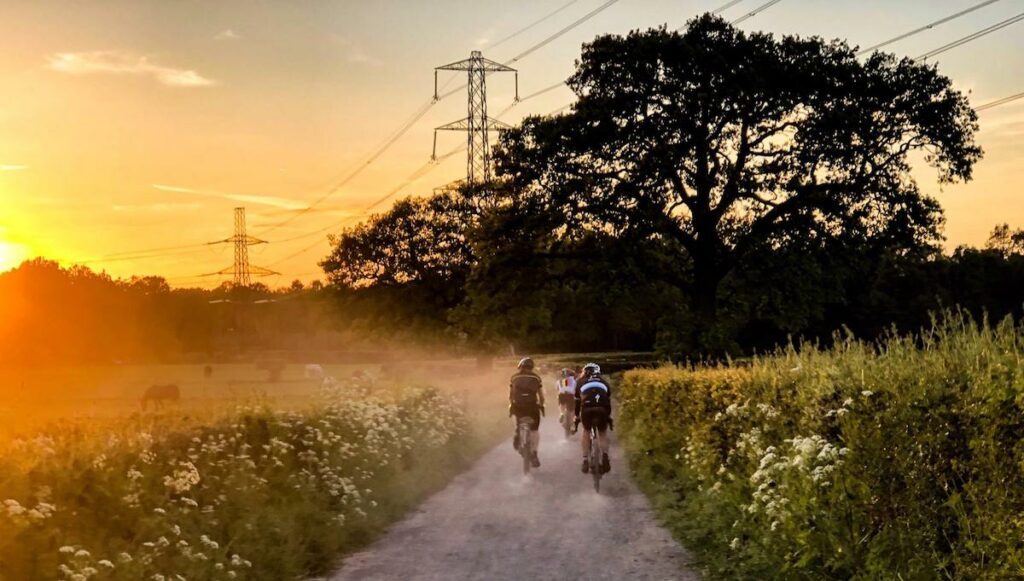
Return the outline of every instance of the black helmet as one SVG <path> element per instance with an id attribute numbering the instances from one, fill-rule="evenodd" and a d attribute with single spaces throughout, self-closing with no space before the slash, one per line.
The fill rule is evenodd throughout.
<path id="1" fill-rule="evenodd" d="M 522 358 L 519 362 L 517 367 L 520 369 L 532 369 L 535 367 L 535 363 L 532 358 L 527 356 L 527 357 Z"/>

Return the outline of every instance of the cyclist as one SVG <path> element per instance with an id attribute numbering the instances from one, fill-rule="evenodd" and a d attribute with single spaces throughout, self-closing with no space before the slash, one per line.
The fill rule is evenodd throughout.
<path id="1" fill-rule="evenodd" d="M 600 470 L 604 473 L 610 471 L 610 462 L 608 454 L 609 444 L 606 430 L 613 425 L 611 415 L 611 387 L 601 375 L 600 367 L 595 363 L 589 363 L 583 367 L 582 378 L 578 381 L 575 396 L 575 430 L 582 421 L 584 428 L 584 433 L 581 439 L 583 456 L 582 473 L 588 473 L 591 469 Z M 590 434 L 591 425 L 597 429 L 599 445 L 602 451 L 602 466 L 598 468 L 589 466 L 589 456 L 592 444 Z"/>
<path id="2" fill-rule="evenodd" d="M 574 408 L 576 384 L 576 377 L 574 372 L 567 368 L 563 368 L 560 372 L 560 377 L 557 384 L 558 401 L 560 412 L 559 423 L 564 422 L 566 417 L 574 418 Z"/>
<path id="3" fill-rule="evenodd" d="M 540 417 L 544 412 L 544 397 L 541 377 L 534 372 L 535 364 L 531 357 L 526 357 L 519 361 L 517 373 L 512 376 L 510 381 L 509 406 L 509 415 L 515 417 L 517 427 L 520 417 L 527 417 L 533 420 L 530 433 L 530 440 L 533 452 L 531 462 L 534 467 L 539 467 L 540 463 L 538 454 Z M 518 450 L 520 444 L 517 428 L 513 442 L 514 448 Z"/>

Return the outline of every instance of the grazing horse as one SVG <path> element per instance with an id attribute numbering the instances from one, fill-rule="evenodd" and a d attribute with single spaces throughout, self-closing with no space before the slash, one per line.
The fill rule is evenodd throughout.
<path id="1" fill-rule="evenodd" d="M 144 412 L 147 408 L 148 404 L 152 402 L 156 409 L 161 409 L 166 402 L 172 402 L 177 403 L 180 399 L 180 390 L 178 386 L 174 384 L 155 384 L 146 389 L 141 399 L 141 405 Z"/>

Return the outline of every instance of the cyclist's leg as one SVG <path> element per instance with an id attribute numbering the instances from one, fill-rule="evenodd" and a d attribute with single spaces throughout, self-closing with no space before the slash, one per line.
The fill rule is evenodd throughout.
<path id="1" fill-rule="evenodd" d="M 603 453 L 608 453 L 610 444 L 607 429 L 603 429 L 598 431 L 598 444 Z"/>
<path id="2" fill-rule="evenodd" d="M 589 458 L 589 456 L 591 449 L 590 422 L 585 411 L 581 411 L 581 420 L 583 428 L 581 440 L 582 451 L 584 459 Z"/>
<path id="3" fill-rule="evenodd" d="M 533 420 L 530 433 L 530 438 L 532 449 L 536 452 L 539 448 L 540 436 L 539 432 L 540 418 L 539 408 L 533 412 L 530 416 Z"/>
<path id="4" fill-rule="evenodd" d="M 604 472 L 610 469 L 609 453 L 610 449 L 610 443 L 608 433 L 608 426 L 607 424 L 608 416 L 607 412 L 602 415 L 600 423 L 598 425 L 598 444 L 602 453 L 603 468 Z"/>

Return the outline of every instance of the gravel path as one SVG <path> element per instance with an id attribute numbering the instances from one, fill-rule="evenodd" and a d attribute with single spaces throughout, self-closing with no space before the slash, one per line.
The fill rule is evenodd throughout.
<path id="1" fill-rule="evenodd" d="M 697 580 L 698 576 L 687 569 L 688 555 L 656 521 L 646 499 L 628 477 L 620 447 L 612 444 L 612 471 L 603 478 L 601 495 L 594 494 L 590 477 L 580 472 L 579 435 L 564 441 L 556 416 L 543 419 L 540 455 L 543 466 L 524 478 L 519 457 L 507 439 L 397 525 L 375 543 L 347 558 L 342 569 L 330 578 L 334 581 L 377 580 L 560 580 L 571 579 L 606 580 Z"/>

